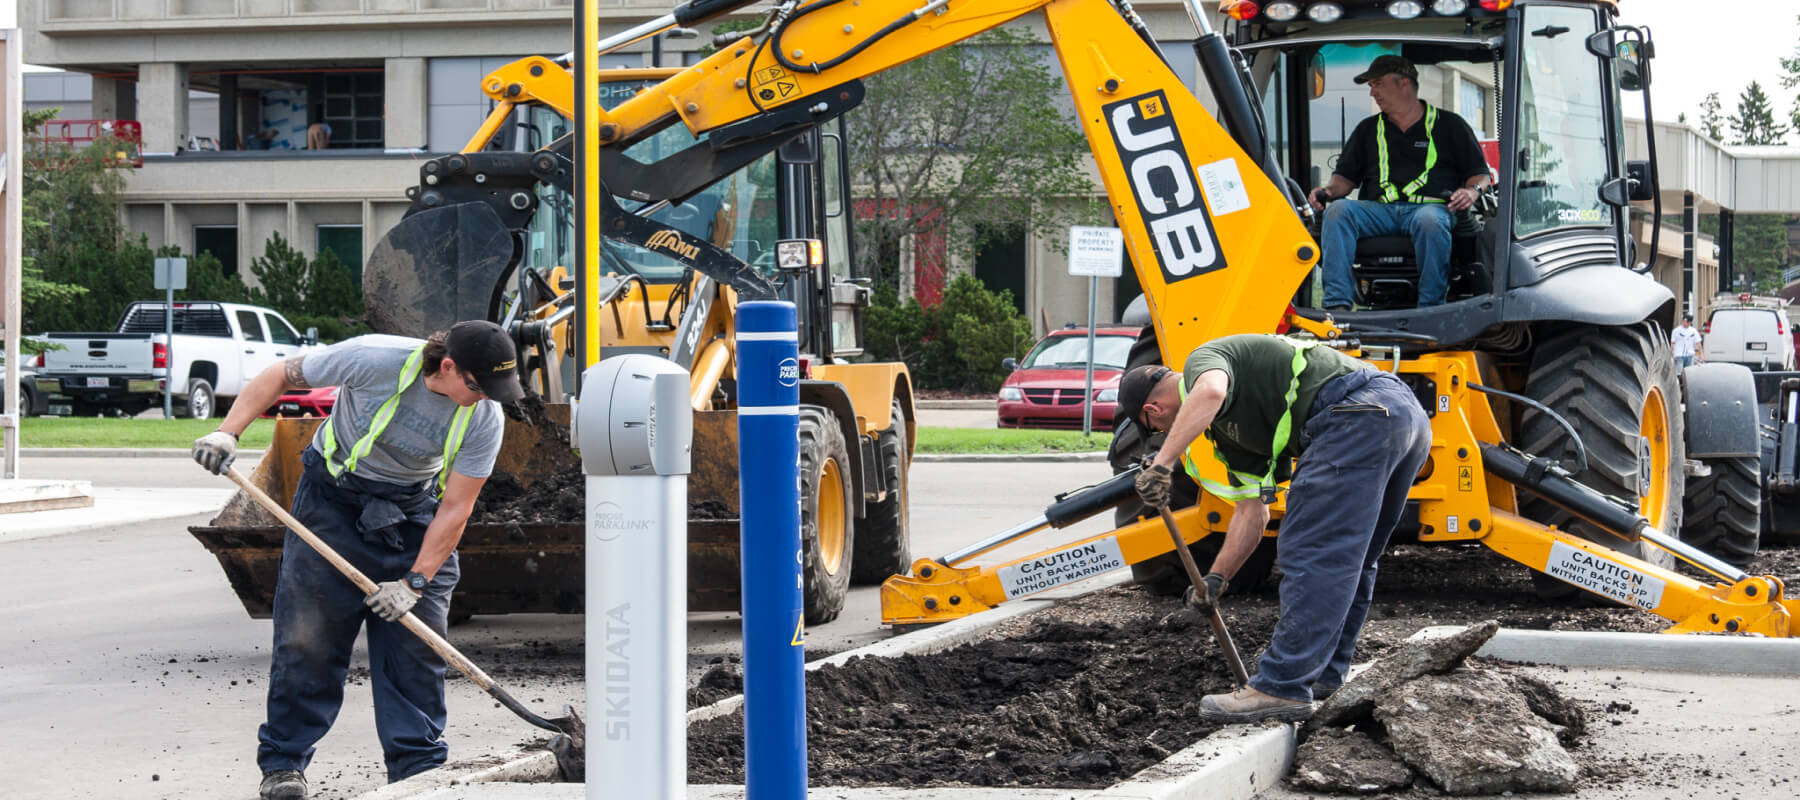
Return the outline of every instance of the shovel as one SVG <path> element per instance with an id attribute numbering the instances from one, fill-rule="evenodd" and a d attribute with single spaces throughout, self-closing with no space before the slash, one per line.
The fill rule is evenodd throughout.
<path id="1" fill-rule="evenodd" d="M 446 640 L 409 611 L 398 621 L 438 654 L 502 705 L 530 724 L 557 734 L 549 744 L 565 780 L 579 783 L 584 777 L 585 724 L 571 706 L 566 708 L 567 716 L 553 720 L 546 720 L 523 706 L 479 667 L 463 655 Z M 238 471 L 228 467 L 225 474 L 256 502 L 275 516 L 336 568 L 366 595 L 376 594 L 378 586 Z"/>
<path id="2" fill-rule="evenodd" d="M 1209 606 L 1209 622 L 1216 640 L 1226 657 L 1229 666 L 1239 687 L 1247 685 L 1248 673 L 1240 653 L 1227 628 L 1217 604 Z M 1196 592 L 1204 591 L 1205 583 L 1187 542 L 1180 532 L 1177 523 L 1167 507 L 1163 506 L 1157 509 L 1167 529 L 1174 541 L 1175 549 Z"/>

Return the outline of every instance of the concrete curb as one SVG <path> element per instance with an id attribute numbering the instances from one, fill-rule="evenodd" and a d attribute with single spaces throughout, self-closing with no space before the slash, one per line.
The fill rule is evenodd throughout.
<path id="1" fill-rule="evenodd" d="M 26 458 L 191 458 L 191 450 L 176 448 L 20 448 L 20 456 Z M 238 457 L 248 457 L 261 458 L 266 451 L 260 450 L 241 449 L 235 452 Z"/>
<path id="2" fill-rule="evenodd" d="M 1026 453 L 1004 454 L 965 454 L 943 453 L 915 454 L 912 461 L 919 463 L 1039 463 L 1062 462 L 1105 462 L 1107 453 L 1099 451 L 1074 453 Z"/>
<path id="3" fill-rule="evenodd" d="M 1291 767 L 1296 747 L 1296 725 L 1276 724 L 1262 727 L 1234 727 L 1221 730 L 1118 784 L 1093 794 L 1081 796 L 1083 800 L 1247 800 L 1278 783 Z"/>
<path id="4" fill-rule="evenodd" d="M 997 409 L 997 399 L 969 399 L 959 400 L 947 399 L 945 400 L 915 400 L 915 409 L 934 410 L 987 410 L 992 411 Z"/>
<path id="5" fill-rule="evenodd" d="M 1800 640 L 1718 635 L 1602 632 L 1560 632 L 1501 628 L 1476 654 L 1480 656 L 1518 662 L 1578 667 L 1620 667 L 1677 672 L 1791 676 L 1800 673 Z M 1454 626 L 1424 628 L 1413 635 L 1413 639 L 1437 639 L 1462 629 Z"/>

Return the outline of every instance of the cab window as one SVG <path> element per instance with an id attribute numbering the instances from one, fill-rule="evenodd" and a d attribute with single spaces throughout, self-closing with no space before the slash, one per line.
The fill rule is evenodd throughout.
<path id="1" fill-rule="evenodd" d="M 1598 23 L 1595 10 L 1572 7 L 1534 6 L 1525 9 L 1518 115 L 1515 234 L 1521 238 L 1565 227 L 1612 225 L 1614 211 L 1600 201 L 1598 191 L 1610 172 L 1606 120 L 1605 83 L 1601 74 L 1602 62 L 1586 49 L 1585 38 L 1596 31 Z"/>

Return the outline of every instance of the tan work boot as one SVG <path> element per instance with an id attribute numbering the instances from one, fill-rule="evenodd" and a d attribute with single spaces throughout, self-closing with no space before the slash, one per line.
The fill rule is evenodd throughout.
<path id="1" fill-rule="evenodd" d="M 307 783 L 303 773 L 293 770 L 276 770 L 268 773 L 264 776 L 259 789 L 260 800 L 305 800 L 307 793 Z"/>
<path id="2" fill-rule="evenodd" d="M 1312 703 L 1276 698 L 1246 686 L 1230 694 L 1222 695 L 1207 695 L 1202 698 L 1200 716 L 1203 721 L 1220 724 L 1238 724 L 1272 720 L 1293 722 L 1307 719 L 1313 712 Z"/>

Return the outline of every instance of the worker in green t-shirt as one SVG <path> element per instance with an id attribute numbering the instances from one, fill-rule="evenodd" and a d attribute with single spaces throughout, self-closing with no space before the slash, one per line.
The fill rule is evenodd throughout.
<path id="1" fill-rule="evenodd" d="M 1404 509 L 1408 491 L 1432 444 L 1430 424 L 1418 400 L 1399 378 L 1321 344 L 1274 335 L 1246 334 L 1220 338 L 1195 349 L 1179 373 L 1157 364 L 1134 367 L 1121 379 L 1116 420 L 1130 419 L 1147 431 L 1167 431 L 1163 445 L 1137 477 L 1138 494 L 1152 509 L 1168 506 L 1173 469 L 1178 463 L 1209 492 L 1235 504 L 1226 537 L 1201 587 L 1189 588 L 1189 602 L 1204 608 L 1213 604 L 1256 547 L 1271 518 L 1267 508 L 1291 473 L 1285 514 L 1276 539 L 1282 573 L 1280 617 L 1249 685 L 1227 695 L 1206 695 L 1201 702 L 1202 718 L 1222 723 L 1305 719 L 1315 697 L 1330 693 L 1345 680 L 1371 600 L 1379 557 Z M 1231 475 L 1229 485 L 1205 479 L 1187 451 L 1204 434 Z"/>

